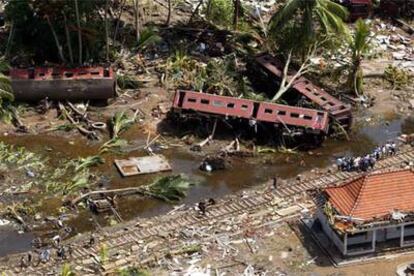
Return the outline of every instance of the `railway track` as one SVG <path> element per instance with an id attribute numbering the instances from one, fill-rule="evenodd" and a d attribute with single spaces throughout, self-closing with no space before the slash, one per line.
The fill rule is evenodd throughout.
<path id="1" fill-rule="evenodd" d="M 309 190 L 325 187 L 361 175 L 361 173 L 355 172 L 335 172 L 301 181 L 297 181 L 290 185 L 281 186 L 277 191 L 269 192 L 261 191 L 257 190 L 244 196 L 221 200 L 215 205 L 208 207 L 205 216 L 199 216 L 194 210 L 189 208 L 185 210 L 178 211 L 174 214 L 168 214 L 151 219 L 137 219 L 126 224 L 122 227 L 103 235 L 98 244 L 89 248 L 85 248 L 84 244 L 89 240 L 89 236 L 84 235 L 80 238 L 71 240 L 72 255 L 68 261 L 75 265 L 82 265 L 85 260 L 96 258 L 99 254 L 100 244 L 105 243 L 110 251 L 128 248 L 154 237 L 164 237 L 171 233 L 196 225 L 207 225 L 211 222 L 245 213 L 253 213 L 258 209 L 262 210 L 267 208 L 272 210 L 283 209 L 289 205 L 289 200 L 292 196 L 304 193 Z M 10 266 L 10 261 L 6 267 L 2 265 L 2 261 L 0 261 L 0 271 L 4 268 L 6 275 L 44 275 L 49 272 L 55 272 L 61 266 L 52 261 L 35 267 L 31 266 L 20 272 L 18 267 L 20 259 L 16 254 L 14 262 L 15 266 Z M 376 169 L 379 170 L 396 166 L 400 166 L 403 162 L 408 162 L 414 160 L 414 149 L 410 147 L 406 147 L 397 154 L 377 162 Z M 283 219 L 283 215 L 273 214 L 273 220 L 279 220 Z M 55 257 L 55 251 L 51 253 Z"/>
<path id="2" fill-rule="evenodd" d="M 351 172 L 340 172 L 336 172 L 327 174 L 302 181 L 297 181 L 288 185 L 281 186 L 276 192 L 277 196 L 282 198 L 289 197 L 299 194 L 299 193 L 321 188 L 353 178 L 360 176 L 362 173 L 357 171 Z M 379 170 L 391 167 L 398 166 L 406 162 L 414 161 L 414 148 L 408 147 L 393 156 L 388 157 L 377 162 L 374 170 Z"/>

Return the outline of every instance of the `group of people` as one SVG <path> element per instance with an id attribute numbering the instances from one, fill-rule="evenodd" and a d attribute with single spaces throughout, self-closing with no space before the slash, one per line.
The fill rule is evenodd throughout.
<path id="1" fill-rule="evenodd" d="M 351 171 L 367 171 L 374 168 L 377 161 L 387 156 L 390 156 L 396 154 L 397 146 L 395 142 L 387 142 L 385 145 L 375 148 L 373 152 L 364 156 L 352 157 L 340 157 L 336 159 L 336 163 L 338 170 L 350 172 Z"/>

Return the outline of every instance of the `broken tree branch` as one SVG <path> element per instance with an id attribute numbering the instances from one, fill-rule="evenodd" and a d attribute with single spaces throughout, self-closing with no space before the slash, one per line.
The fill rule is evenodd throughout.
<path id="1" fill-rule="evenodd" d="M 60 102 L 58 103 L 59 109 L 66 118 L 77 128 L 80 133 L 88 137 L 89 138 L 98 140 L 99 138 L 97 134 L 93 131 L 88 130 L 80 125 L 69 113 L 62 103 Z"/>

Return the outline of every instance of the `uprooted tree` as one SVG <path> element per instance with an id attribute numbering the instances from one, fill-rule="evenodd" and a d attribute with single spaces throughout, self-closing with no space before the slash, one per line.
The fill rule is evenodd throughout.
<path id="1" fill-rule="evenodd" d="M 283 73 L 279 88 L 273 97 L 271 102 L 276 102 L 292 87 L 296 80 L 297 80 L 303 75 L 309 72 L 312 65 L 311 60 L 315 55 L 320 44 L 321 43 L 315 43 L 310 46 L 303 60 L 301 65 L 297 71 L 295 71 L 293 75 L 289 75 L 289 68 L 291 64 L 292 56 L 292 50 L 289 51 L 283 70 Z"/>

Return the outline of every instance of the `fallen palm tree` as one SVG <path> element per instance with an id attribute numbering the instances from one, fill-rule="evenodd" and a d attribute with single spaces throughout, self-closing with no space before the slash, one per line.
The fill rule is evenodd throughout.
<path id="1" fill-rule="evenodd" d="M 160 178 L 156 180 L 148 186 L 134 187 L 122 188 L 118 189 L 104 190 L 93 191 L 83 194 L 71 201 L 72 205 L 76 205 L 81 201 L 92 196 L 97 195 L 101 196 L 110 194 L 113 195 L 120 195 L 139 194 L 143 196 L 150 197 L 162 200 L 171 203 L 177 202 L 186 197 L 188 191 L 190 187 L 195 185 L 182 175 L 171 175 Z"/>

